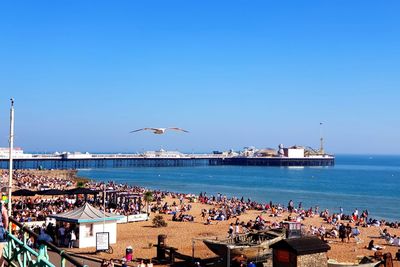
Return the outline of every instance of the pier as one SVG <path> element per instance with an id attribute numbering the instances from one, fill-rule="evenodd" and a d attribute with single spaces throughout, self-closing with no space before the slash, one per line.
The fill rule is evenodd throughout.
<path id="1" fill-rule="evenodd" d="M 301 167 L 324 166 L 334 166 L 336 159 L 332 156 L 310 157 L 293 158 L 285 157 L 227 157 L 222 155 L 206 154 L 199 154 L 185 155 L 177 157 L 147 157 L 134 154 L 83 154 L 79 156 L 51 155 L 42 155 L 38 154 L 30 157 L 25 157 L 15 158 L 13 169 L 81 169 L 104 168 L 120 168 L 143 167 L 184 167 L 207 166 L 240 165 L 238 166 L 264 166 L 287 167 L 294 166 Z M 7 169 L 9 162 L 7 158 L 0 158 L 0 169 Z"/>

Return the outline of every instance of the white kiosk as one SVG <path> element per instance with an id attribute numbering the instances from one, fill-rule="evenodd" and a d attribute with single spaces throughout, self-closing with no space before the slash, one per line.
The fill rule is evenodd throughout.
<path id="1" fill-rule="evenodd" d="M 83 206 L 74 210 L 63 213 L 48 216 L 55 219 L 57 224 L 62 223 L 69 223 L 72 229 L 76 229 L 75 231 L 77 239 L 74 243 L 74 247 L 82 248 L 91 247 L 96 247 L 96 239 L 97 233 L 108 233 L 109 244 L 115 244 L 117 240 L 117 221 L 125 216 L 116 215 L 101 211 L 95 208 L 86 202 Z"/>

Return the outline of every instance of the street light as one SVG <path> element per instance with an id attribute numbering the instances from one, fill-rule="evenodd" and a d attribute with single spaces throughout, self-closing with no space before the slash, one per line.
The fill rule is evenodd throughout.
<path id="1" fill-rule="evenodd" d="M 14 99 L 12 98 L 9 100 L 11 101 L 10 116 L 10 126 L 9 147 L 9 172 L 8 193 L 8 216 L 11 217 L 12 213 L 12 202 L 11 204 L 12 190 L 13 170 L 13 156 L 14 136 Z"/>

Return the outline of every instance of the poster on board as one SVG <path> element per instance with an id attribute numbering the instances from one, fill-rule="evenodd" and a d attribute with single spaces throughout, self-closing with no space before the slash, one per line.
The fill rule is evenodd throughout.
<path id="1" fill-rule="evenodd" d="M 97 232 L 96 235 L 96 251 L 101 251 L 108 250 L 109 248 L 109 232 Z"/>

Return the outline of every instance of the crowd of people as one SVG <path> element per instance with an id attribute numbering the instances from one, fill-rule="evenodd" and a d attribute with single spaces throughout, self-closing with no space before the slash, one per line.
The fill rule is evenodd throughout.
<path id="1" fill-rule="evenodd" d="M 248 199 L 233 197 L 229 198 L 219 193 L 213 196 L 201 191 L 200 195 L 176 193 L 157 190 L 152 191 L 152 201 L 148 203 L 142 198 L 147 190 L 142 187 L 119 184 L 112 181 L 106 182 L 99 182 L 89 181 L 82 186 L 96 191 L 100 194 L 104 191 L 116 193 L 113 203 L 110 199 L 106 199 L 106 212 L 122 215 L 135 214 L 141 212 L 154 212 L 172 215 L 171 221 L 186 222 L 194 221 L 195 217 L 186 213 L 192 209 L 192 202 L 198 202 L 209 205 L 209 208 L 202 209 L 200 216 L 203 223 L 209 225 L 222 221 L 236 219 L 230 223 L 227 233 L 227 237 L 231 237 L 254 230 L 262 230 L 268 228 L 277 228 L 283 226 L 279 223 L 270 221 L 267 217 L 282 217 L 282 221 L 302 222 L 308 218 L 319 216 L 332 227 L 318 226 L 310 226 L 304 234 L 315 235 L 324 240 L 328 238 L 337 238 L 343 242 L 349 242 L 352 237 L 359 243 L 360 229 L 371 226 L 386 227 L 380 235 L 391 245 L 400 246 L 400 240 L 398 236 L 390 234 L 388 228 L 399 228 L 399 222 L 390 222 L 370 218 L 368 210 L 360 212 L 356 209 L 350 214 L 344 214 L 342 207 L 336 212 L 332 213 L 327 209 L 320 211 L 318 206 L 308 208 L 304 208 L 300 201 L 296 206 L 293 200 L 289 201 L 287 206 L 271 202 L 261 203 Z M 49 215 L 61 213 L 72 210 L 83 205 L 85 201 L 103 211 L 104 204 L 102 197 L 94 195 L 88 196 L 65 196 L 47 197 L 41 196 L 13 198 L 12 206 L 14 216 L 19 222 L 44 221 Z M 78 186 L 75 181 L 65 178 L 53 178 L 22 171 L 17 171 L 14 176 L 15 184 L 21 188 L 42 190 L 40 188 L 65 189 Z M 42 240 L 54 242 L 60 246 L 71 247 L 74 241 L 80 236 L 72 224 L 58 225 L 50 225 L 38 227 L 34 229 Z M 250 210 L 262 211 L 254 220 L 240 221 L 239 216 Z M 137 194 L 142 196 L 140 201 L 132 201 L 125 197 L 129 194 Z M 372 242 L 367 247 L 372 250 L 377 250 L 381 248 Z M 164 201 L 167 196 L 174 199 L 172 205 Z M 27 243 L 35 246 L 39 240 L 31 240 Z M 286 211 L 290 213 L 289 217 L 283 217 Z M 122 191 L 126 194 L 118 194 Z"/>
<path id="2" fill-rule="evenodd" d="M 116 198 L 106 200 L 106 212 L 112 213 L 118 215 L 125 215 L 138 214 L 143 210 L 144 206 L 143 200 L 139 197 L 138 202 L 128 198 L 130 194 L 139 194 L 145 191 L 145 189 L 140 187 L 117 184 L 113 182 L 102 183 L 96 182 L 87 182 L 84 187 L 91 189 L 99 193 L 95 195 L 69 195 L 47 196 L 30 196 L 16 197 L 12 199 L 13 216 L 20 222 L 43 221 L 50 215 L 66 212 L 82 206 L 86 202 L 99 209 L 104 210 L 103 198 L 99 196 L 104 191 L 104 187 L 106 187 L 106 191 L 119 192 L 123 192 L 124 194 Z M 68 186 L 76 186 L 76 182 L 75 184 L 71 184 Z M 60 184 L 55 184 L 56 188 L 60 186 Z"/>
<path id="3" fill-rule="evenodd" d="M 253 210 L 268 211 L 271 216 L 277 217 L 281 216 L 284 211 L 288 211 L 292 213 L 296 216 L 295 220 L 301 221 L 305 218 L 319 215 L 338 229 L 339 227 L 338 222 L 345 220 L 353 221 L 357 226 L 366 227 L 371 225 L 378 226 L 385 226 L 395 228 L 399 227 L 400 222 L 388 222 L 384 220 L 378 220 L 370 218 L 368 210 L 362 211 L 360 214 L 356 208 L 352 214 L 348 215 L 344 214 L 341 207 L 339 212 L 330 214 L 328 210 L 319 212 L 318 207 L 306 209 L 302 207 L 302 202 L 299 202 L 297 208 L 291 199 L 286 207 L 280 204 L 266 203 L 259 203 L 250 199 L 238 198 L 234 197 L 230 198 L 219 193 L 215 195 L 208 196 L 206 192 L 202 192 L 198 195 L 190 194 L 183 194 L 154 190 L 153 193 L 153 201 L 148 207 L 147 213 L 151 211 L 156 212 L 175 215 L 175 218 L 184 218 L 185 212 L 191 209 L 190 202 L 196 200 L 204 204 L 212 205 L 213 207 L 207 210 L 202 211 L 201 217 L 206 224 L 210 224 L 214 221 L 222 221 L 239 216 L 247 210 Z M 25 197 L 13 200 L 13 211 L 20 222 L 42 220 L 48 215 L 68 211 L 83 204 L 76 196 L 58 196 L 56 197 Z M 14 172 L 14 184 L 17 188 L 34 189 L 40 190 L 41 188 L 62 189 L 67 189 L 76 186 L 76 181 L 68 178 L 59 178 L 51 176 L 38 174 L 23 170 L 18 170 Z M 102 182 L 88 181 L 84 187 L 100 192 L 106 189 L 107 191 L 124 192 L 135 194 L 142 194 L 147 190 L 143 187 L 133 186 L 126 184 L 118 184 L 112 181 Z M 145 208 L 144 202 L 122 201 L 117 201 L 113 203 L 108 203 L 106 211 L 121 215 L 137 214 Z M 102 198 L 98 197 L 90 196 L 84 200 L 101 209 L 103 208 Z M 165 196 L 171 196 L 179 200 L 179 204 L 175 203 L 171 205 L 161 203 Z M 8 175 L 7 171 L 2 171 L 3 178 Z M 189 203 L 184 203 L 184 199 L 190 199 Z"/>
<path id="4" fill-rule="evenodd" d="M 67 189 L 74 185 L 76 182 L 71 178 L 52 176 L 48 175 L 44 175 L 25 170 L 14 170 L 13 173 L 13 186 L 16 188 L 27 189 L 35 191 L 45 190 L 50 188 L 53 189 L 58 189 L 62 190 Z M 9 173 L 8 171 L 2 170 L 0 176 L 1 181 L 8 181 L 8 177 Z"/>

